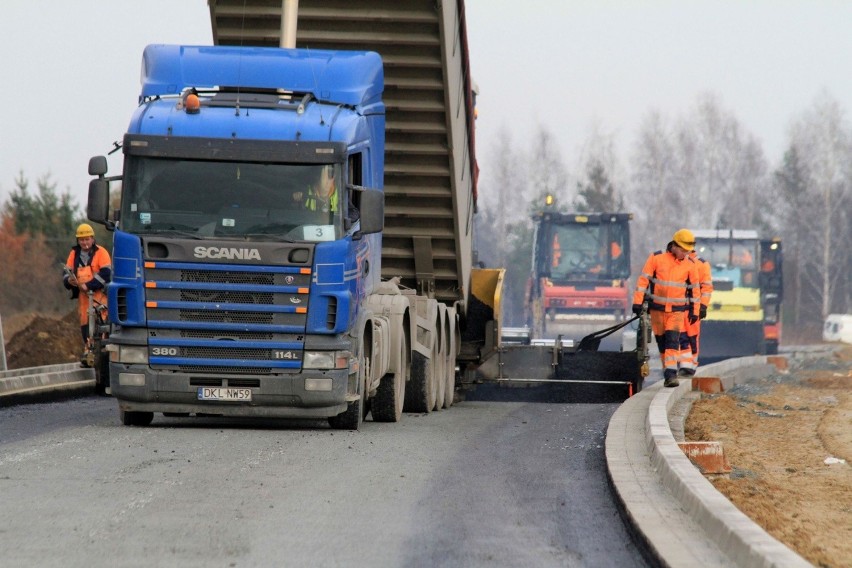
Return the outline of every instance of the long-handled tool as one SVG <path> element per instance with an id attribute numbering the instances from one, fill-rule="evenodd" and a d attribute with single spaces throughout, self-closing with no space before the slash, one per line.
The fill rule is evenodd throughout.
<path id="1" fill-rule="evenodd" d="M 615 325 L 592 333 L 582 338 L 577 347 L 577 351 L 597 351 L 600 345 L 602 339 L 621 329 L 634 321 L 638 320 L 640 316 L 637 315 L 625 321 Z"/>

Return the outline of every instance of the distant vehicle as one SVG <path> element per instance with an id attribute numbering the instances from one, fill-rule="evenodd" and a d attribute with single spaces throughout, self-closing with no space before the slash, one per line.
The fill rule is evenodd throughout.
<path id="1" fill-rule="evenodd" d="M 823 340 L 829 342 L 842 342 L 852 344 L 852 314 L 831 314 L 826 318 L 823 330 Z"/>
<path id="2" fill-rule="evenodd" d="M 705 362 L 733 357 L 777 353 L 781 337 L 781 303 L 783 298 L 782 249 L 780 238 L 760 239 L 756 230 L 694 230 L 698 255 L 710 263 L 714 289 L 706 320 L 702 324 L 700 344 L 701 359 Z"/>
<path id="3" fill-rule="evenodd" d="M 628 213 L 586 212 L 559 213 L 551 210 L 554 201 L 549 197 L 544 209 L 533 217 L 535 229 L 532 271 L 527 288 L 527 322 L 536 337 L 545 337 L 548 332 L 548 324 L 560 319 L 564 322 L 581 319 L 585 316 L 602 316 L 623 322 L 630 315 L 631 303 L 628 282 L 630 275 L 630 240 L 629 223 L 633 215 Z"/>

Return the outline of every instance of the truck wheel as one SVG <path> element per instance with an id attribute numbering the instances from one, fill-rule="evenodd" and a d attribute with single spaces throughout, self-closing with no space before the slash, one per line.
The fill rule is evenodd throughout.
<path id="1" fill-rule="evenodd" d="M 405 337 L 401 342 L 401 349 L 399 361 L 399 371 L 395 373 L 388 373 L 382 379 L 375 395 L 372 400 L 371 409 L 373 420 L 377 422 L 398 422 L 401 418 L 406 398 L 406 383 L 409 379 L 410 369 L 410 362 L 409 357 L 410 349 L 407 341 Z"/>
<path id="2" fill-rule="evenodd" d="M 411 378 L 406 388 L 405 395 L 404 412 L 427 413 L 434 407 L 434 391 L 432 383 L 431 361 L 426 357 L 416 351 L 411 351 Z"/>
<path id="3" fill-rule="evenodd" d="M 435 401 L 433 409 L 436 411 L 443 409 L 446 389 L 446 368 L 445 355 L 448 350 L 446 344 L 442 345 L 439 351 L 436 343 L 436 348 L 433 352 L 432 360 L 434 363 L 432 368 L 433 372 L 433 383 L 435 386 Z M 442 343 L 447 342 L 444 336 Z"/>
<path id="4" fill-rule="evenodd" d="M 363 390 L 362 394 L 357 401 L 353 401 L 348 403 L 346 412 L 328 418 L 329 425 L 334 429 L 343 430 L 358 430 L 363 420 L 364 403 Z"/>
<path id="5" fill-rule="evenodd" d="M 334 429 L 344 430 L 358 430 L 364 418 L 365 414 L 366 377 L 370 377 L 370 357 L 366 355 L 364 339 L 362 337 L 359 352 L 359 366 L 360 396 L 357 401 L 348 402 L 346 411 L 340 414 L 328 418 L 329 425 Z"/>
<path id="6" fill-rule="evenodd" d="M 388 373 L 381 380 L 375 396 L 372 401 L 372 405 L 371 410 L 374 422 L 398 422 L 401 418 L 403 408 L 405 384 L 401 379 L 401 375 L 394 373 Z"/>
<path id="7" fill-rule="evenodd" d="M 141 412 L 120 410 L 120 418 L 124 426 L 149 426 L 153 420 L 153 412 Z"/>
<path id="8" fill-rule="evenodd" d="M 96 381 L 95 388 L 97 395 L 106 396 L 106 389 L 110 387 L 109 364 L 109 357 L 108 353 L 99 350 L 98 360 L 95 366 L 96 376 Z"/>
<path id="9" fill-rule="evenodd" d="M 456 377 L 455 372 L 456 361 L 455 356 L 455 346 L 454 341 L 450 338 L 453 336 L 448 336 L 448 350 L 444 364 L 446 386 L 445 387 L 445 393 L 443 403 L 443 408 L 450 408 L 454 402 L 455 390 L 455 381 Z"/>

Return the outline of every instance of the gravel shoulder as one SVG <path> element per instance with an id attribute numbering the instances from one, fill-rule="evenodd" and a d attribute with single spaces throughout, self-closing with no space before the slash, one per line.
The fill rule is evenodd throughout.
<path id="1" fill-rule="evenodd" d="M 852 346 L 844 346 L 830 356 L 792 361 L 789 370 L 741 385 L 721 394 L 707 396 L 695 402 L 684 425 L 687 441 L 720 441 L 733 471 L 727 475 L 708 475 L 708 480 L 737 507 L 768 532 L 817 566 L 852 566 L 852 372 Z"/>

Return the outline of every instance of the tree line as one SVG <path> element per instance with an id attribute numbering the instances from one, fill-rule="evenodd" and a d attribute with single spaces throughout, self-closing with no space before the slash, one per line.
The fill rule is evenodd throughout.
<path id="1" fill-rule="evenodd" d="M 852 238 L 852 129 L 840 104 L 825 91 L 792 121 L 782 160 L 770 165 L 759 140 L 712 94 L 701 95 L 687 114 L 673 118 L 653 109 L 645 115 L 625 160 L 620 157 L 611 134 L 593 131 L 569 167 L 552 132 L 541 126 L 530 144 L 519 144 L 505 127 L 491 147 L 479 150 L 488 153 L 495 168 L 481 175 L 479 210 L 475 220 L 478 259 L 487 266 L 507 267 L 504 296 L 504 321 L 510 325 L 522 325 L 523 299 L 532 259 L 532 214 L 541 209 L 546 194 L 555 195 L 558 211 L 621 211 L 634 213 L 631 231 L 634 275 L 649 252 L 662 248 L 679 227 L 755 229 L 763 238 L 781 237 L 784 248 L 785 303 L 783 316 L 788 338 L 794 333 L 811 338 L 817 336 L 827 313 L 852 313 L 852 252 L 848 244 Z M 74 229 L 84 218 L 69 192 L 60 193 L 48 174 L 37 180 L 35 193 L 30 191 L 30 182 L 21 171 L 0 213 L 0 261 L 5 268 L 0 274 L 0 314 L 34 311 L 61 313 L 71 307 L 61 283 L 61 268 L 74 241 Z M 98 243 L 112 248 L 108 232 L 95 225 Z"/>
<path id="2" fill-rule="evenodd" d="M 554 194 L 558 211 L 621 211 L 635 214 L 631 228 L 633 275 L 640 269 L 649 252 L 664 248 L 674 231 L 682 227 L 694 229 L 754 229 L 763 238 L 781 237 L 784 250 L 785 300 L 783 318 L 788 338 L 817 339 L 827 313 L 852 313 L 852 254 L 848 245 L 852 236 L 852 129 L 840 104 L 825 91 L 791 122 L 781 161 L 771 165 L 760 142 L 714 94 L 703 94 L 684 116 L 671 117 L 658 110 L 647 111 L 630 146 L 627 159 L 620 158 L 613 136 L 597 131 L 591 133 L 570 167 L 559 151 L 553 133 L 540 126 L 531 144 L 517 144 L 505 128 L 490 148 L 482 148 L 496 167 L 480 176 L 479 211 L 476 221 L 478 258 L 486 266 L 507 267 L 504 317 L 507 325 L 522 325 L 524 291 L 530 272 L 532 252 L 532 214 L 542 209 L 545 194 Z"/>

